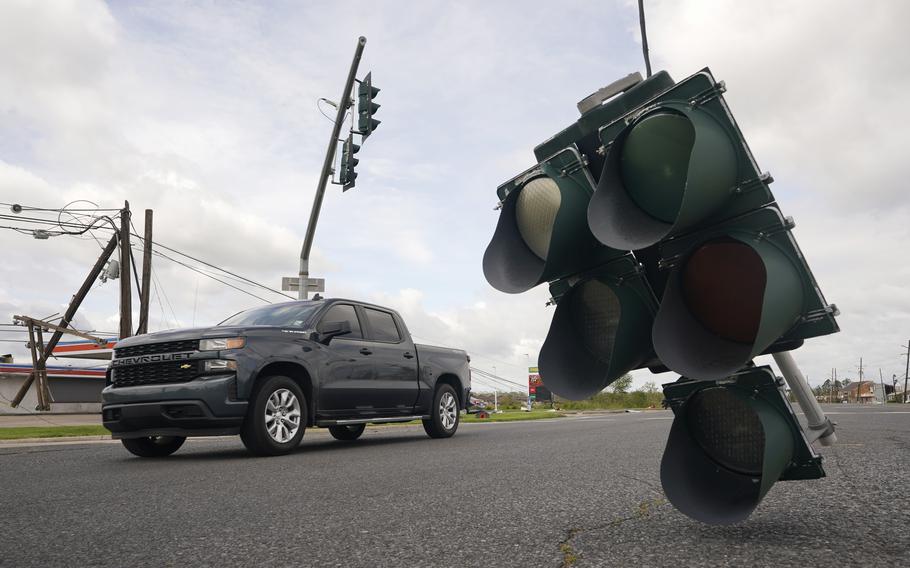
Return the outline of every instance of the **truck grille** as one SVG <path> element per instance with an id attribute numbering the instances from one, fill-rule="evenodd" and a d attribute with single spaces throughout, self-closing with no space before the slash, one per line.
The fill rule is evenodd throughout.
<path id="1" fill-rule="evenodd" d="M 181 360 L 157 363 L 134 365 L 115 368 L 113 372 L 113 388 L 155 384 L 161 384 L 192 381 L 197 375 L 199 367 L 198 362 Z"/>
<path id="2" fill-rule="evenodd" d="M 185 340 L 155 343 L 151 343 L 117 348 L 114 349 L 115 355 L 118 358 L 152 354 L 165 353 L 194 351 L 198 349 L 198 339 Z"/>

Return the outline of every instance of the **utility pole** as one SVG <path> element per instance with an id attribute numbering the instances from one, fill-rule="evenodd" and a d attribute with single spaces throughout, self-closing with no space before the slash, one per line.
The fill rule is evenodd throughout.
<path id="1" fill-rule="evenodd" d="M 152 235 L 153 213 L 152 209 L 145 209 L 145 218 L 141 283 L 140 294 L 140 305 L 139 322 L 136 333 L 138 335 L 147 333 L 148 327 L 148 319 L 150 295 L 151 264 L 152 250 Z"/>
<path id="2" fill-rule="evenodd" d="M 863 383 L 863 366 L 862 357 L 860 357 L 859 372 L 859 383 L 857 387 L 856 396 L 856 402 L 859 403 L 860 401 L 860 393 Z"/>
<path id="3" fill-rule="evenodd" d="M 114 234 L 91 270 L 80 288 L 73 297 L 56 330 L 47 344 L 43 348 L 38 360 L 39 366 L 43 369 L 47 361 L 63 334 L 61 330 L 69 325 L 81 303 L 97 279 L 107 261 L 113 253 L 118 241 L 118 235 Z M 13 408 L 18 407 L 36 377 L 33 372 L 22 386 L 11 402 Z"/>
<path id="4" fill-rule="evenodd" d="M 880 384 L 882 391 L 882 400 L 883 404 L 887 402 L 887 399 L 885 387 L 883 381 L 883 377 L 882 370 L 883 369 L 879 368 L 880 378 Z"/>
<path id="5" fill-rule="evenodd" d="M 132 336 L 131 302 L 130 249 L 130 216 L 129 201 L 124 201 L 124 208 L 121 212 L 120 241 L 120 321 L 119 340 Z"/>
<path id="6" fill-rule="evenodd" d="M 835 392 L 836 398 L 840 399 L 839 398 L 839 387 L 837 387 L 837 370 L 838 369 L 834 368 L 834 374 Z"/>
<path id="7" fill-rule="evenodd" d="M 346 82 L 337 106 L 337 111 L 334 125 L 328 146 L 322 170 L 311 210 L 304 242 L 300 254 L 298 299 L 308 299 L 309 260 L 315 233 L 327 184 L 332 172 L 332 167 L 339 136 L 348 108 L 352 105 L 351 93 L 357 71 L 366 41 L 365 37 L 361 36 L 358 40 L 354 56 Z"/>
<path id="8" fill-rule="evenodd" d="M 905 379 L 903 395 L 903 400 L 905 404 L 908 400 L 907 396 L 908 380 L 908 376 L 910 376 L 910 340 L 908 340 L 907 349 L 907 365 L 905 371 Z"/>

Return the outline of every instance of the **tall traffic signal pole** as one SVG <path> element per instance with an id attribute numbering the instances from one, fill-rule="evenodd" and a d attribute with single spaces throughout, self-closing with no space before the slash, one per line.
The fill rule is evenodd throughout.
<path id="1" fill-rule="evenodd" d="M 346 113 L 351 105 L 351 93 L 355 77 L 366 42 L 366 38 L 361 36 L 358 40 L 350 70 L 337 106 L 337 111 L 333 129 L 328 145 L 322 170 L 311 210 L 304 242 L 301 250 L 299 270 L 299 284 L 298 295 L 299 299 L 307 299 L 308 295 L 309 260 L 315 232 L 328 180 L 332 174 L 332 170 L 337 142 Z"/>

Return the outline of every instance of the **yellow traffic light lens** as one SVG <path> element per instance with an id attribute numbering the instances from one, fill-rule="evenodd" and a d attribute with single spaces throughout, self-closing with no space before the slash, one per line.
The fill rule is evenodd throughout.
<path id="1" fill-rule="evenodd" d="M 766 270 L 760 255 L 751 247 L 741 242 L 730 239 L 709 241 L 696 250 L 689 258 L 682 271 L 682 285 L 685 301 L 692 315 L 710 332 L 725 339 L 745 344 L 754 344 L 760 326 L 766 281 Z"/>
<path id="2" fill-rule="evenodd" d="M 573 323 L 586 349 L 595 357 L 604 362 L 609 362 L 613 350 L 621 314 L 621 305 L 618 297 L 608 285 L 598 280 L 590 280 L 582 284 L 572 295 L 571 311 Z"/>
<path id="3" fill-rule="evenodd" d="M 725 388 L 709 388 L 698 392 L 688 401 L 686 413 L 688 429 L 692 437 L 708 456 L 719 465 L 735 472 L 747 475 L 761 476 L 764 457 L 765 437 L 763 426 L 757 413 L 743 400 Z"/>
<path id="4" fill-rule="evenodd" d="M 533 253 L 543 260 L 547 259 L 555 219 L 561 205 L 561 195 L 557 184 L 549 178 L 539 177 L 532 180 L 522 187 L 518 196 L 516 207 L 516 220 L 520 235 Z"/>
<path id="5" fill-rule="evenodd" d="M 621 162 L 621 175 L 629 197 L 647 214 L 665 223 L 674 223 L 681 207 L 686 188 L 690 158 L 695 139 L 695 130 L 688 118 L 676 113 L 664 112 L 647 116 L 631 129 L 622 147 Z"/>

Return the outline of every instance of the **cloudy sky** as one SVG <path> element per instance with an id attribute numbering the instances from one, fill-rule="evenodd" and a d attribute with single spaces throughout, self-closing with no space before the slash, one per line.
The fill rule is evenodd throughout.
<path id="1" fill-rule="evenodd" d="M 277 288 L 282 276 L 296 275 L 298 256 L 331 124 L 317 109 L 317 98 L 337 99 L 359 34 L 368 38 L 360 75 L 372 70 L 383 124 L 361 149 L 357 188 L 344 194 L 332 185 L 325 199 L 311 265 L 312 275 L 326 278 L 328 294 L 373 300 L 400 309 L 419 340 L 467 348 L 478 366 L 523 383 L 527 362 L 534 364 L 552 315 L 544 286 L 516 297 L 494 291 L 484 280 L 480 261 L 497 219 L 495 187 L 533 164 L 533 147 L 577 119 L 576 101 L 604 85 L 642 67 L 637 8 L 631 1 L 573 2 L 392 1 L 369 5 L 355 2 L 183 3 L 30 2 L 6 0 L 0 10 L 0 202 L 53 208 L 81 198 L 112 209 L 129 200 L 139 225 L 145 207 L 155 210 L 155 240 Z M 795 354 L 812 383 L 820 383 L 835 366 L 840 376 L 855 377 L 861 356 L 869 376 L 902 374 L 910 324 L 910 271 L 905 244 L 910 241 L 910 205 L 903 195 L 906 176 L 908 64 L 910 4 L 903 2 L 728 2 L 646 1 L 652 65 L 680 79 L 708 65 L 728 86 L 727 98 L 762 169 L 772 171 L 777 202 L 798 222 L 795 234 L 829 302 L 840 306 L 842 333 L 813 340 Z M 43 240 L 0 229 L 0 324 L 17 312 L 40 316 L 62 311 L 101 249 L 94 240 L 65 237 Z M 153 295 L 151 329 L 210 323 L 262 302 L 165 260 L 155 260 L 160 300 Z M 101 330 L 117 329 L 117 282 L 96 286 L 80 312 L 78 325 Z M 674 381 L 675 375 L 637 372 L 636 383 Z M 0 351 L 26 355 L 20 344 L 3 342 Z"/>

